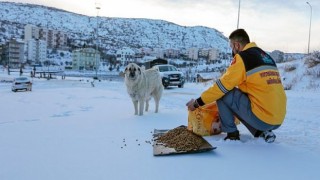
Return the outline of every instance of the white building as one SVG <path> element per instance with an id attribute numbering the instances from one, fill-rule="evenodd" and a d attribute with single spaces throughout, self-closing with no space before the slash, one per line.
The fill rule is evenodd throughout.
<path id="1" fill-rule="evenodd" d="M 29 24 L 28 23 L 25 27 L 25 33 L 24 40 L 26 43 L 31 39 L 39 39 L 39 28 L 33 25 Z"/>
<path id="2" fill-rule="evenodd" d="M 189 48 L 187 51 L 187 55 L 189 59 L 194 60 L 198 60 L 199 48 Z"/>
<path id="3" fill-rule="evenodd" d="M 123 48 L 117 51 L 116 54 L 117 61 L 121 62 L 121 64 L 126 64 L 130 62 L 133 62 L 134 61 L 134 57 L 135 53 L 132 49 L 125 47 L 127 48 Z"/>
<path id="4" fill-rule="evenodd" d="M 66 49 L 67 47 L 67 34 L 63 32 L 58 30 L 54 30 L 45 28 L 40 28 L 36 26 L 28 24 L 28 25 L 25 26 L 25 42 L 28 42 L 28 40 L 33 39 L 40 39 L 46 41 L 47 45 L 48 48 L 53 49 L 51 48 L 62 49 Z"/>
<path id="5" fill-rule="evenodd" d="M 33 63 L 38 64 L 43 64 L 47 59 L 47 45 L 46 41 L 42 40 L 30 39 L 27 42 L 27 60 Z"/>
<path id="6" fill-rule="evenodd" d="M 210 50 L 209 48 L 208 55 L 208 60 L 211 61 L 215 61 L 219 59 L 219 50 L 215 48 L 211 48 Z"/>
<path id="7" fill-rule="evenodd" d="M 98 70 L 98 69 L 100 66 L 100 52 L 92 48 L 84 48 L 82 49 L 78 49 L 73 51 L 73 56 L 72 69 L 77 70 Z"/>

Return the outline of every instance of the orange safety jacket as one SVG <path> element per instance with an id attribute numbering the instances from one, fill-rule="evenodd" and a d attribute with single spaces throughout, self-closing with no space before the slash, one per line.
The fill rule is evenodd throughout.
<path id="1" fill-rule="evenodd" d="M 247 94 L 251 102 L 251 107 L 252 111 L 259 119 L 268 124 L 275 125 L 281 125 L 285 117 L 286 111 L 286 97 L 283 85 L 282 86 L 280 75 L 275 62 L 269 55 L 259 48 L 253 42 L 246 45 L 242 51 L 234 56 L 234 58 L 230 66 L 220 79 L 219 79 L 209 88 L 201 94 L 197 101 L 200 106 L 210 103 L 217 100 L 237 86 L 243 92 Z"/>

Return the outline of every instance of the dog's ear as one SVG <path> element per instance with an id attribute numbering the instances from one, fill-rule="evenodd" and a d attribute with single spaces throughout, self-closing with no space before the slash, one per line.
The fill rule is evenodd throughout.
<path id="1" fill-rule="evenodd" d="M 141 69 L 142 68 L 138 67 L 139 74 L 141 75 Z"/>
<path id="2" fill-rule="evenodd" d="M 125 72 L 129 69 L 126 67 L 125 70 Z"/>

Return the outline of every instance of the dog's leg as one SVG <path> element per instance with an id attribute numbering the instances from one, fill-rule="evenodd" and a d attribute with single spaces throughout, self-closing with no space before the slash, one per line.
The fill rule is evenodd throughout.
<path id="1" fill-rule="evenodd" d="M 138 115 L 138 101 L 136 100 L 133 101 L 135 111 L 135 115 Z"/>
<path id="2" fill-rule="evenodd" d="M 155 104 L 156 108 L 155 109 L 155 113 L 158 113 L 159 103 L 159 99 L 155 99 Z"/>
<path id="3" fill-rule="evenodd" d="M 147 112 L 149 108 L 149 99 L 146 100 L 146 104 L 145 111 Z"/>
<path id="4" fill-rule="evenodd" d="M 155 109 L 155 113 L 158 113 L 159 105 L 160 100 L 163 92 L 163 87 L 159 87 L 158 92 L 158 93 L 153 95 L 153 96 L 155 103 L 156 108 Z"/>
<path id="5" fill-rule="evenodd" d="M 144 105 L 145 100 L 144 99 L 140 99 L 139 102 L 139 115 L 142 116 L 143 115 Z"/>
<path id="6" fill-rule="evenodd" d="M 158 113 L 159 105 L 160 97 L 158 96 L 154 96 L 155 106 L 155 113 Z"/>

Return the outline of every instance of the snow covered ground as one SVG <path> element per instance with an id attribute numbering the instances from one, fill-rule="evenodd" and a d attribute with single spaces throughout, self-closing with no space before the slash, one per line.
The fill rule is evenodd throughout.
<path id="1" fill-rule="evenodd" d="M 209 85 L 187 83 L 184 88 L 171 88 L 165 90 L 160 105 L 160 113 L 154 113 L 154 104 L 152 100 L 150 110 L 142 116 L 134 116 L 133 106 L 127 94 L 123 81 L 96 81 L 93 88 L 89 82 L 67 77 L 67 80 L 55 79 L 50 80 L 34 79 L 33 92 L 11 92 L 11 83 L 0 82 L 0 180 L 128 180 L 139 180 L 150 179 L 154 180 L 181 179 L 187 180 L 204 179 L 226 180 L 237 179 L 281 180 L 285 179 L 298 180 L 304 179 L 313 180 L 320 179 L 320 153 L 320 92 L 315 90 L 292 90 L 286 91 L 288 99 L 287 114 L 284 124 L 274 133 L 278 136 L 274 143 L 268 144 L 261 139 L 253 138 L 243 125 L 238 126 L 241 133 L 241 142 L 223 141 L 225 134 L 217 135 L 204 138 L 211 144 L 218 148 L 213 151 L 204 153 L 161 157 L 154 157 L 152 145 L 148 143 L 152 138 L 153 129 L 171 129 L 181 125 L 187 125 L 187 112 L 185 104 L 188 100 L 199 96 Z M 0 79 L 9 79 L 17 75 L 8 76 L 4 73 L 0 72 Z"/>

